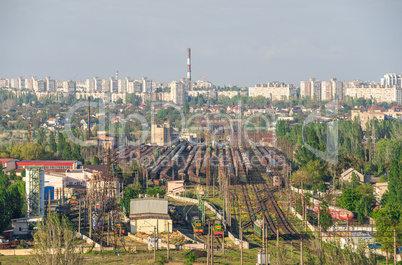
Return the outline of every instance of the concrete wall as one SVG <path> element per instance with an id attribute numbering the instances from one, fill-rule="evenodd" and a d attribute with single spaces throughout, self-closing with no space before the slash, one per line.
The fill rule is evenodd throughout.
<path id="1" fill-rule="evenodd" d="M 131 233 L 134 234 L 141 232 L 149 234 L 153 234 L 154 232 L 154 227 L 158 227 L 159 234 L 160 233 L 167 232 L 169 227 L 169 231 L 172 231 L 172 220 L 158 219 L 140 219 L 136 220 L 130 220 Z"/>

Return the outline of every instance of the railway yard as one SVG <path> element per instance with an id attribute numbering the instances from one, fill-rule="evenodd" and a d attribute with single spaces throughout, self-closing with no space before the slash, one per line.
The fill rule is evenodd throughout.
<path id="1" fill-rule="evenodd" d="M 187 183 L 186 190 L 193 190 L 196 196 L 200 186 L 205 194 L 196 198 L 209 202 L 222 214 L 225 231 L 229 231 L 238 237 L 241 229 L 243 234 L 243 240 L 250 242 L 252 247 L 260 247 L 262 243 L 261 234 L 256 235 L 254 231 L 263 221 L 265 228 L 265 238 L 275 243 L 277 237 L 296 249 L 300 249 L 302 238 L 299 232 L 304 230 L 301 223 L 294 218 L 288 211 L 288 206 L 292 203 L 293 197 L 286 192 L 288 185 L 288 177 L 291 173 L 289 162 L 283 153 L 272 147 L 247 145 L 243 142 L 240 146 L 218 145 L 213 148 L 202 144 L 196 145 L 182 143 L 170 148 L 157 146 L 144 146 L 137 148 L 126 148 L 122 150 L 117 149 L 113 156 L 113 161 L 125 160 L 129 163 L 134 160 L 139 161 L 142 167 L 143 179 L 147 178 L 147 183 L 158 183 L 153 180 L 183 180 Z M 187 234 L 194 233 L 188 223 L 186 229 L 184 220 L 177 227 Z M 203 233 L 195 233 L 198 240 L 206 243 L 207 228 Z M 202 210 L 196 207 L 189 217 L 201 215 Z M 214 246 L 222 244 L 219 238 L 215 238 Z M 211 214 L 205 219 L 218 219 Z M 282 197 L 282 204 L 278 203 Z"/>

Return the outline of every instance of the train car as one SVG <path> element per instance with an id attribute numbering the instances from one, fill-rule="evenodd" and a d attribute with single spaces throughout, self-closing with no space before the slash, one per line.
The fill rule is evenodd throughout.
<path id="1" fill-rule="evenodd" d="M 216 220 L 214 223 L 213 227 L 213 231 L 215 236 L 219 235 L 223 236 L 224 233 L 224 229 L 221 221 L 220 220 Z"/>
<path id="2" fill-rule="evenodd" d="M 121 234 L 120 233 L 124 235 L 126 234 L 127 230 L 125 228 L 124 224 L 118 223 L 117 223 L 114 229 L 115 229 L 115 233 L 117 234 Z"/>
<path id="3" fill-rule="evenodd" d="M 253 230 L 255 235 L 260 238 L 262 237 L 262 225 L 263 227 L 262 219 L 256 219 L 253 223 Z M 266 223 L 266 228 L 267 238 L 270 239 L 274 239 L 276 236 L 274 232 L 273 232 L 269 226 L 268 228 Z"/>
<path id="4" fill-rule="evenodd" d="M 182 223 L 182 217 L 180 213 L 176 211 L 177 212 L 174 212 L 172 216 L 173 222 L 173 224 L 177 225 L 181 225 Z"/>
<path id="5" fill-rule="evenodd" d="M 191 224 L 193 228 L 194 232 L 194 233 L 198 234 L 202 234 L 203 232 L 203 226 L 201 221 L 199 217 L 197 216 L 193 216 L 191 220 Z"/>
<path id="6" fill-rule="evenodd" d="M 342 220 L 351 220 L 354 218 L 354 214 L 352 212 L 345 209 L 333 206 L 329 206 L 329 211 L 332 218 Z M 318 210 L 320 206 L 320 204 L 316 204 L 315 206 L 314 204 L 314 212 L 318 213 Z"/>
<path id="7" fill-rule="evenodd" d="M 78 204 L 79 195 L 72 195 L 71 197 L 70 204 Z"/>
<path id="8" fill-rule="evenodd" d="M 169 210 L 169 214 L 173 214 L 177 211 L 176 210 L 175 206 L 171 206 L 167 209 Z"/>

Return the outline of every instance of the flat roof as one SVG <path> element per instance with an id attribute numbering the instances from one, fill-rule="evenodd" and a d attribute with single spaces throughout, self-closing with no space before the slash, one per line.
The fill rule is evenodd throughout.
<path id="1" fill-rule="evenodd" d="M 24 160 L 22 161 L 17 162 L 20 163 L 74 163 L 78 161 L 79 162 L 78 160 Z"/>

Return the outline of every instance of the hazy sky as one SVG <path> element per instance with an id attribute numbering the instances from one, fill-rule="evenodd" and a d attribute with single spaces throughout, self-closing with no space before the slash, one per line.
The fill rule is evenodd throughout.
<path id="1" fill-rule="evenodd" d="M 299 85 L 299 81 L 314 77 L 321 80 L 329 80 L 332 76 L 342 80 L 362 79 L 378 81 L 387 72 L 402 73 L 402 36 L 401 32 L 402 18 L 402 1 L 374 0 L 336 0 L 332 1 L 284 0 L 142 0 L 113 1 L 99 0 L 90 1 L 80 0 L 0 0 L 0 77 L 15 78 L 20 74 L 26 78 L 51 76 L 56 79 L 84 80 L 96 76 L 107 78 L 119 71 L 119 77 L 129 76 L 135 78 L 147 77 L 157 81 L 172 81 L 186 76 L 186 48 L 192 48 L 192 79 L 196 80 L 205 74 L 209 80 L 219 85 L 227 84 L 252 85 L 276 80 Z"/>

